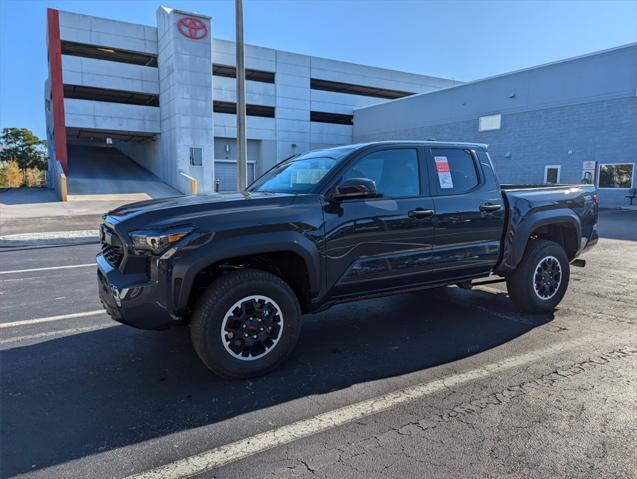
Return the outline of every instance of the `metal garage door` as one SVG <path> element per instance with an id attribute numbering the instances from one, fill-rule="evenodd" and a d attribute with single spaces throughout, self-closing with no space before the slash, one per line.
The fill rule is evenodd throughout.
<path id="1" fill-rule="evenodd" d="M 235 161 L 219 161 L 218 159 L 215 163 L 215 177 L 216 181 L 214 185 L 218 185 L 218 192 L 229 192 L 236 191 L 236 182 L 237 166 Z M 254 181 L 255 167 L 255 163 L 249 161 L 247 166 L 248 168 L 248 184 Z"/>

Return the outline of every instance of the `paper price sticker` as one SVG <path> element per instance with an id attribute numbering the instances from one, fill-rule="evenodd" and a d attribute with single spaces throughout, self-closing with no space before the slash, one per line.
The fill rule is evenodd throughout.
<path id="1" fill-rule="evenodd" d="M 448 162 L 447 157 L 443 156 L 435 156 L 434 158 L 435 164 L 440 186 L 441 189 L 453 189 L 453 183 Z"/>

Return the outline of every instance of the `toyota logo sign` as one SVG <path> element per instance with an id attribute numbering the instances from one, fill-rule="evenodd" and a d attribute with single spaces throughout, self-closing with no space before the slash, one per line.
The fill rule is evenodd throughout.
<path id="1" fill-rule="evenodd" d="M 208 33 L 208 29 L 206 25 L 202 20 L 192 17 L 183 17 L 178 21 L 177 27 L 180 33 L 188 38 L 193 39 L 202 39 L 206 37 Z"/>

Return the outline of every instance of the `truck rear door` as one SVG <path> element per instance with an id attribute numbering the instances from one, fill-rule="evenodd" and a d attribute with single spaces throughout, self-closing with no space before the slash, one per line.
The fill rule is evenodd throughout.
<path id="1" fill-rule="evenodd" d="M 505 208 L 497 180 L 485 151 L 466 148 L 431 148 L 427 150 L 430 185 L 434 203 L 434 227 L 433 266 L 436 279 L 450 279 L 487 273 L 494 267 L 498 260 L 501 236 L 504 228 Z"/>

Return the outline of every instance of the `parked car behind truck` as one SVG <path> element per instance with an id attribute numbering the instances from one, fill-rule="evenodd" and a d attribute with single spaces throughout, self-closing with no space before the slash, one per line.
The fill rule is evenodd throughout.
<path id="1" fill-rule="evenodd" d="M 593 185 L 499 185 L 484 144 L 425 142 L 376 142 L 315 151 L 283 161 L 259 178 L 245 192 L 153 200 L 123 206 L 106 214 L 101 229 L 102 252 L 97 256 L 99 292 L 103 304 L 114 320 L 144 329 L 165 329 L 178 324 L 189 324 L 194 348 L 207 367 L 223 377 L 242 378 L 265 374 L 281 364 L 294 348 L 301 330 L 301 316 L 343 302 L 455 284 L 467 287 L 474 281 L 494 274 L 506 280 L 509 295 L 517 307 L 531 313 L 551 312 L 562 300 L 568 286 L 570 263 L 597 242 L 598 195 Z"/>

